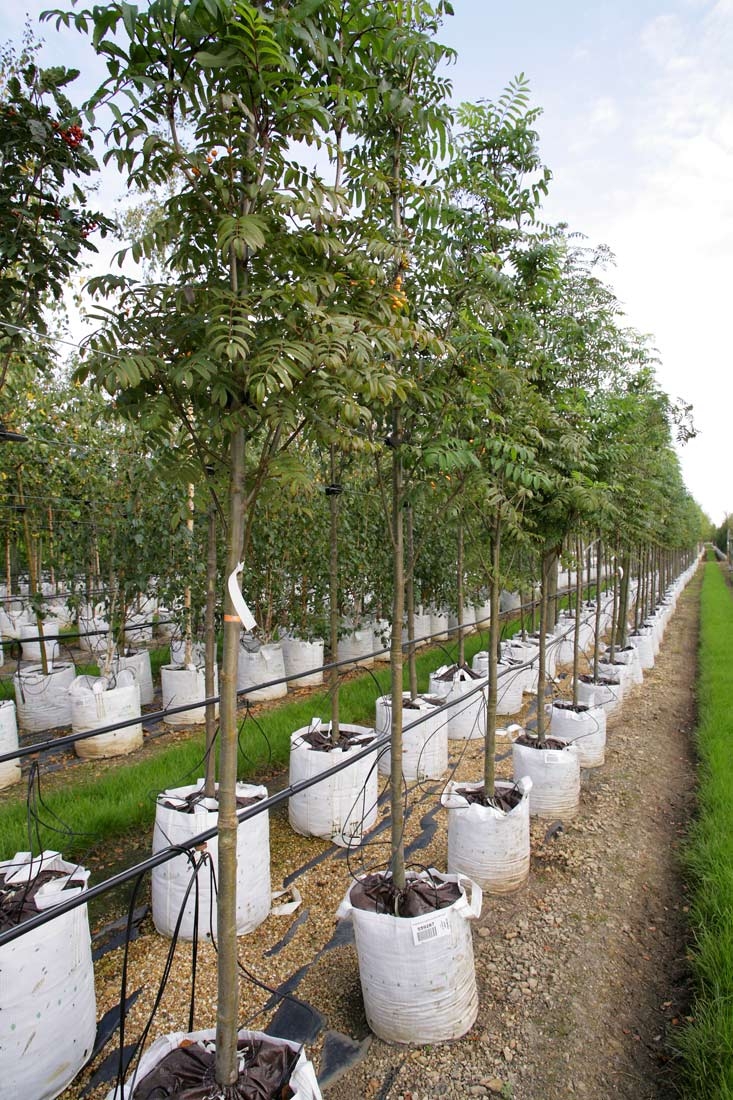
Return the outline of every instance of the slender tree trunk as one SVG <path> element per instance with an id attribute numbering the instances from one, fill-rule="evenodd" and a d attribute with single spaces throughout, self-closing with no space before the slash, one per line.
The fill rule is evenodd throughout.
<path id="1" fill-rule="evenodd" d="M 8 597 L 11 597 L 13 593 L 12 584 L 12 571 L 11 548 L 11 542 L 9 534 L 6 538 L 5 547 L 5 560 L 6 582 L 7 593 Z"/>
<path id="2" fill-rule="evenodd" d="M 573 648 L 572 695 L 573 706 L 577 707 L 579 702 L 578 693 L 580 638 L 582 595 L 583 554 L 582 547 L 582 541 L 579 536 L 576 541 L 576 555 L 577 561 L 575 599 L 575 614 Z"/>
<path id="3" fill-rule="evenodd" d="M 631 556 L 628 550 L 624 549 L 621 555 L 621 577 L 618 620 L 617 625 L 617 643 L 620 648 L 624 648 L 628 642 L 629 589 L 630 581 L 630 568 Z"/>
<path id="4" fill-rule="evenodd" d="M 538 740 L 540 744 L 544 744 L 546 739 L 546 717 L 544 708 L 545 702 L 546 676 L 546 640 L 548 609 L 548 595 L 547 591 L 549 571 L 552 552 L 543 554 L 541 561 L 540 606 L 540 621 L 539 630 L 540 634 L 538 666 L 537 713 L 537 724 Z"/>
<path id="5" fill-rule="evenodd" d="M 496 735 L 498 692 L 498 651 L 500 628 L 499 618 L 501 514 L 497 507 L 495 518 L 491 549 L 490 609 L 488 654 L 488 693 L 486 713 L 485 751 L 484 768 L 484 797 L 488 799 L 494 797 L 495 777 Z"/>
<path id="6" fill-rule="evenodd" d="M 332 444 L 330 448 L 330 482 L 329 511 L 330 523 L 329 546 L 329 599 L 330 621 L 330 649 L 332 662 L 337 661 L 339 626 L 339 587 L 338 564 L 339 504 L 338 488 L 336 484 L 336 447 Z M 339 669 L 333 667 L 329 674 L 329 688 L 331 699 L 331 717 L 333 736 L 338 738 L 340 717 L 339 710 L 339 686 L 340 680 Z"/>
<path id="7" fill-rule="evenodd" d="M 609 650 L 611 663 L 615 661 L 617 620 L 618 617 L 619 595 L 617 559 L 613 557 L 613 593 L 612 618 L 610 636 L 610 645 Z"/>
<path id="8" fill-rule="evenodd" d="M 405 593 L 406 600 L 408 673 L 410 697 L 414 702 L 418 692 L 416 649 L 414 642 L 415 635 L 414 626 L 415 603 L 414 580 L 415 562 L 414 539 L 414 519 L 412 507 L 408 504 L 406 508 L 407 566 Z"/>
<path id="9" fill-rule="evenodd" d="M 558 581 L 559 551 L 554 551 L 548 578 L 548 631 L 552 632 L 557 624 L 558 618 L 558 600 L 559 602 Z"/>
<path id="10" fill-rule="evenodd" d="M 457 660 L 458 666 L 462 668 L 465 663 L 465 644 L 463 624 L 463 611 L 464 589 L 463 577 L 464 559 L 464 534 L 462 521 L 459 519 L 457 533 L 457 614 L 458 630 L 457 634 L 458 646 L 458 655 Z"/>
<path id="11" fill-rule="evenodd" d="M 47 512 L 48 520 L 49 544 L 49 577 L 50 583 L 53 587 L 55 593 L 57 593 L 55 569 L 55 549 L 54 534 L 53 511 L 49 505 Z"/>
<path id="12" fill-rule="evenodd" d="M 404 840 L 403 830 L 405 810 L 402 747 L 403 706 L 403 672 L 402 623 L 404 611 L 404 549 L 402 495 L 401 421 L 399 413 L 396 409 L 393 418 L 392 483 L 393 602 L 392 606 L 391 667 L 391 697 L 392 709 L 391 736 L 391 769 L 390 792 L 392 830 L 391 835 L 391 868 L 394 886 L 400 891 L 405 887 Z"/>
<path id="13" fill-rule="evenodd" d="M 217 653 L 215 619 L 217 592 L 217 536 L 216 505 L 211 501 L 208 512 L 206 594 L 205 617 L 205 693 L 207 698 L 212 698 L 215 693 L 215 680 L 214 671 L 216 667 Z M 206 759 L 204 792 L 206 797 L 211 798 L 215 797 L 216 770 L 215 763 L 215 746 L 217 722 L 214 704 L 208 704 L 205 709 L 205 727 Z"/>
<path id="14" fill-rule="evenodd" d="M 638 632 L 641 621 L 642 578 L 642 568 L 641 547 L 637 547 L 635 559 L 636 569 L 636 590 L 634 606 L 634 630 Z"/>
<path id="15" fill-rule="evenodd" d="M 34 609 L 36 624 L 40 641 L 41 668 L 44 676 L 48 675 L 49 669 L 44 639 L 43 622 L 36 597 L 38 592 L 38 578 L 36 570 L 36 560 L 34 540 L 31 534 L 27 512 L 25 508 L 22 474 L 22 469 L 18 469 L 18 501 L 22 509 L 23 528 L 28 566 L 30 603 Z"/>
<path id="16" fill-rule="evenodd" d="M 236 913 L 237 833 L 236 792 L 237 770 L 237 671 L 240 631 L 240 623 L 227 588 L 224 597 L 223 653 L 221 680 L 220 727 L 221 731 L 218 804 L 218 890 L 217 914 L 218 988 L 216 1040 L 216 1081 L 224 1089 L 236 1082 L 239 1075 L 236 1050 L 239 1000 L 239 975 L 237 957 Z M 230 445 L 230 474 L 228 540 L 226 566 L 227 581 L 241 561 L 245 513 L 245 435 L 243 427 L 235 428 Z"/>
<path id="17" fill-rule="evenodd" d="M 595 626 L 595 637 L 593 671 L 593 679 L 596 683 L 598 679 L 598 669 L 600 653 L 601 629 L 601 600 L 602 578 L 603 550 L 602 538 L 599 536 L 597 541 L 596 560 L 596 603 Z"/>
<path id="18" fill-rule="evenodd" d="M 185 639 L 184 654 L 184 663 L 187 668 L 193 663 L 192 615 L 192 596 L 190 584 L 186 584 L 184 592 Z M 188 548 L 189 568 L 193 563 L 194 497 L 194 484 L 189 483 L 187 490 L 187 518 L 186 525 L 189 539 Z"/>

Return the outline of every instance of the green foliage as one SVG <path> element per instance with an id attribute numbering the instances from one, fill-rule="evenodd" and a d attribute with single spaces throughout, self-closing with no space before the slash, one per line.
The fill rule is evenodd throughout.
<path id="1" fill-rule="evenodd" d="M 20 52 L 6 44 L 0 57 L 0 319 L 6 327 L 0 330 L 0 386 L 5 381 L 10 354 L 28 344 L 25 329 L 47 332 L 46 306 L 62 296 L 66 282 L 86 252 L 97 251 L 91 239 L 95 233 L 105 234 L 112 226 L 103 214 L 89 209 L 82 185 L 98 172 L 89 135 L 82 128 L 79 114 L 63 89 L 77 78 L 79 72 L 59 67 L 40 69 L 34 59 L 38 44 L 27 35 Z"/>

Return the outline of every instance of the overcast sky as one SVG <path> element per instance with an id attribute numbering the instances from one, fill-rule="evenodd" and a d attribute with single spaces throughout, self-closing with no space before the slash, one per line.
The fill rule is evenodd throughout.
<path id="1" fill-rule="evenodd" d="M 660 354 L 659 382 L 670 395 L 692 402 L 698 436 L 680 451 L 687 487 L 716 524 L 733 508 L 733 466 L 725 443 L 733 432 L 733 382 L 730 371 L 733 312 L 730 282 L 733 235 L 733 0 L 552 0 L 514 0 L 501 4 L 488 0 L 454 0 L 455 16 L 446 21 L 442 37 L 459 55 L 451 71 L 456 100 L 496 99 L 510 79 L 522 71 L 530 80 L 533 103 L 544 109 L 539 124 L 542 156 L 554 174 L 550 195 L 543 208 L 546 221 L 564 221 L 587 236 L 589 244 L 608 244 L 618 261 L 609 278 L 635 328 L 652 335 Z M 45 60 L 91 70 L 87 42 L 75 34 L 58 34 L 47 24 L 41 32 L 46 41 Z M 0 41 L 19 38 L 26 10 L 33 20 L 50 3 L 31 0 L 12 6 L 5 0 L 0 15 Z M 79 89 L 79 98 L 95 83 L 93 78 Z"/>

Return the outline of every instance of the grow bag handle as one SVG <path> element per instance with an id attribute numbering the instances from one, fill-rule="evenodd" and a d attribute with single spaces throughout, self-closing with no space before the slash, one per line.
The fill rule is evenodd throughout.
<path id="1" fill-rule="evenodd" d="M 462 906 L 460 903 L 455 906 L 458 911 L 467 910 L 464 914 L 468 920 L 474 920 L 479 918 L 481 914 L 483 896 L 483 892 L 481 887 L 469 877 L 465 875 L 457 875 L 456 880 L 463 887 L 466 892 Z M 470 899 L 468 896 L 468 889 L 470 886 Z"/>

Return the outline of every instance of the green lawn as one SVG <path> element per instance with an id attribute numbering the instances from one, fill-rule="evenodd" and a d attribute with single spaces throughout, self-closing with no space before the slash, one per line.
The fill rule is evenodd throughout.
<path id="1" fill-rule="evenodd" d="M 701 630 L 699 656 L 697 745 L 699 754 L 699 811 L 684 855 L 692 889 L 691 920 L 693 944 L 691 958 L 695 987 L 691 1021 L 681 1034 L 679 1042 L 683 1059 L 682 1094 L 688 1100 L 726 1100 L 733 1097 L 733 597 L 719 565 L 710 560 L 706 565 L 701 600 Z"/>

